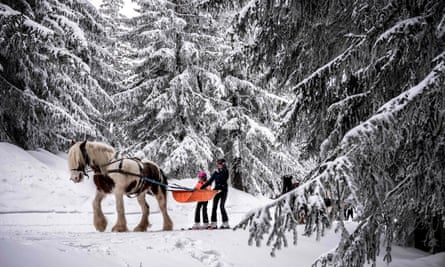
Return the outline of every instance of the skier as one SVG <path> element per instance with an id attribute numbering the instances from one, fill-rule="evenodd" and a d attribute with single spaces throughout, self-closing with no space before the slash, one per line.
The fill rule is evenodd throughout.
<path id="1" fill-rule="evenodd" d="M 207 209 L 208 201 L 200 201 L 202 202 L 198 202 L 195 209 L 195 213 L 194 224 L 191 229 L 195 230 L 200 229 L 207 229 L 209 220 L 208 219 Z M 198 173 L 198 181 L 196 185 L 195 184 L 195 189 L 206 189 L 210 190 L 209 186 L 203 187 L 203 186 L 207 181 L 207 174 L 203 171 L 202 171 Z M 201 209 L 202 211 L 203 224 L 201 225 L 200 226 L 200 221 Z"/>
<path id="2" fill-rule="evenodd" d="M 227 198 L 228 190 L 228 185 L 229 173 L 227 169 L 225 159 L 218 159 L 216 163 L 217 168 L 210 178 L 205 184 L 201 186 L 201 189 L 204 189 L 214 181 L 215 183 L 214 190 L 220 190 L 215 196 L 213 200 L 211 219 L 211 223 L 208 229 L 217 229 L 217 212 L 218 204 L 220 201 L 220 208 L 222 219 L 222 225 L 219 227 L 222 229 L 226 229 L 230 228 L 228 222 L 228 218 L 227 213 L 225 207 L 225 203 Z"/>

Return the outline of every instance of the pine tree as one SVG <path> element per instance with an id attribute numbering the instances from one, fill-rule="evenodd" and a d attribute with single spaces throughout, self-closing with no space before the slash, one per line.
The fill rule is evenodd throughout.
<path id="1" fill-rule="evenodd" d="M 99 11 L 103 18 L 104 32 L 106 36 L 100 43 L 106 49 L 101 49 L 106 53 L 100 59 L 98 58 L 97 62 L 104 61 L 108 67 L 107 71 L 101 77 L 100 84 L 108 93 L 113 94 L 122 90 L 122 81 L 125 76 L 124 72 L 128 66 L 123 66 L 122 57 L 121 58 L 122 53 L 125 53 L 125 48 L 122 49 L 121 36 L 126 29 L 122 29 L 122 22 L 125 18 L 119 12 L 122 8 L 124 4 L 123 0 L 104 0 L 100 6 Z"/>
<path id="2" fill-rule="evenodd" d="M 215 65 L 211 60 L 220 53 L 218 43 L 223 41 L 209 34 L 204 28 L 210 26 L 211 18 L 196 13 L 198 2 L 190 1 L 186 2 L 140 1 L 138 3 L 143 11 L 141 16 L 134 18 L 135 29 L 127 36 L 138 50 L 137 55 L 139 63 L 136 67 L 134 82 L 127 91 L 115 95 L 126 114 L 123 121 L 129 121 L 127 127 L 128 135 L 134 144 L 128 151 L 142 150 L 143 156 L 163 163 L 163 167 L 169 174 L 179 177 L 194 175 L 197 170 L 206 169 L 214 154 L 222 154 L 220 149 L 207 137 L 214 132 L 212 121 L 216 121 L 218 116 L 217 106 L 223 107 L 229 105 L 218 98 L 224 90 L 219 77 L 215 73 Z M 209 89 L 221 91 L 212 93 L 217 96 L 209 96 Z"/>
<path id="3" fill-rule="evenodd" d="M 137 155 L 159 162 L 169 175 L 180 178 L 194 176 L 199 169 L 210 170 L 216 158 L 225 157 L 233 168 L 232 178 L 236 177 L 239 188 L 252 193 L 263 193 L 271 195 L 278 189 L 279 174 L 293 171 L 299 168 L 294 165 L 295 161 L 289 153 L 282 153 L 275 147 L 273 130 L 275 106 L 279 105 L 283 106 L 287 101 L 256 86 L 246 79 L 246 68 L 242 66 L 243 54 L 241 50 L 241 41 L 236 43 L 226 37 L 230 15 L 218 13 L 214 2 L 187 1 L 165 2 L 161 1 L 139 1 L 141 16 L 133 19 L 134 30 L 125 37 L 137 48 L 133 80 L 128 89 L 114 96 L 123 111 L 122 122 L 129 138 L 126 142 L 133 143 L 126 151 L 141 151 Z M 244 181 L 243 185 L 238 183 L 240 179 Z M 269 179 L 275 175 L 278 179 Z"/>
<path id="4" fill-rule="evenodd" d="M 445 155 L 444 99 L 444 3 L 440 1 L 386 1 L 374 2 L 362 1 L 346 2 L 342 1 L 320 2 L 295 0 L 291 1 L 251 1 L 240 14 L 238 32 L 246 35 L 256 29 L 255 38 L 248 49 L 251 57 L 258 60 L 251 63 L 258 71 L 263 71 L 277 80 L 264 79 L 263 83 L 280 85 L 285 90 L 291 89 L 295 94 L 294 100 L 283 113 L 281 132 L 284 140 L 291 142 L 304 141 L 306 154 L 318 157 L 319 164 L 307 176 L 303 185 L 264 208 L 251 212 L 239 226 L 251 228 L 250 242 L 260 242 L 264 235 L 269 235 L 267 243 L 273 246 L 273 251 L 287 245 L 285 231 L 296 231 L 297 214 L 301 208 L 308 208 L 305 234 L 310 235 L 314 233 L 319 239 L 334 219 L 339 220 L 336 226 L 342 237 L 335 252 L 323 255 L 314 263 L 324 266 L 362 266 L 368 261 L 374 262 L 381 246 L 385 249 L 385 261 L 391 262 L 391 247 L 394 242 L 408 242 L 415 228 L 422 224 L 432 225 L 437 218 L 444 220 L 445 185 L 443 180 L 444 168 L 443 159 Z M 348 202 L 355 206 L 359 215 L 357 228 L 349 232 L 342 221 L 344 205 Z M 328 212 L 324 202 L 326 197 L 333 197 L 333 212 Z M 430 226 L 428 243 L 433 251 L 436 243 Z"/>
<path id="5" fill-rule="evenodd" d="M 126 34 L 128 30 L 128 19 L 120 13 L 124 5 L 124 0 L 103 0 L 98 10 L 104 18 L 104 27 L 107 38 L 103 39 L 103 45 L 107 51 L 107 56 L 102 61 L 108 70 L 105 75 L 99 82 L 104 89 L 111 95 L 121 92 L 126 88 L 131 73 L 132 63 L 130 57 L 132 52 L 128 41 L 123 38 Z M 106 137 L 108 142 L 114 146 L 119 152 L 125 144 L 124 142 L 125 138 L 123 128 L 119 121 L 122 113 L 114 107 L 105 111 L 104 115 L 104 119 L 110 123 L 109 128 L 109 133 Z"/>
<path id="6" fill-rule="evenodd" d="M 115 20 L 121 16 L 119 12 L 120 12 L 124 5 L 124 1 L 122 0 L 103 0 L 100 6 L 100 12 L 106 16 L 108 18 L 112 20 Z"/>
<path id="7" fill-rule="evenodd" d="M 102 119 L 102 112 L 111 106 L 112 100 L 98 81 L 105 79 L 110 70 L 101 62 L 108 54 L 99 42 L 105 35 L 100 16 L 92 5 L 83 1 L 59 1 L 55 0 L 23 1 L 5 1 L 5 4 L 0 4 L 0 13 L 1 27 L 0 36 L 1 92 L 1 139 L 13 142 L 27 148 L 43 147 L 48 149 L 57 150 L 67 146 L 70 140 L 84 138 L 96 138 L 101 139 L 108 126 Z"/>

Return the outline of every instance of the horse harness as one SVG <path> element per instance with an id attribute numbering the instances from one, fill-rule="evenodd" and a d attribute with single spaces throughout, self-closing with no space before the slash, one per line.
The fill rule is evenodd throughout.
<path id="1" fill-rule="evenodd" d="M 149 188 L 151 189 L 146 192 L 151 193 L 157 194 L 157 187 L 152 187 L 159 180 L 153 180 L 153 183 L 148 181 L 147 180 L 144 173 L 144 163 L 138 158 L 122 158 L 120 159 L 113 160 L 105 164 L 100 166 L 96 165 L 91 166 L 94 172 L 94 182 L 98 190 L 107 193 L 111 193 L 114 186 L 114 182 L 107 174 L 110 173 L 120 173 L 120 174 L 138 177 L 139 179 L 130 183 L 125 190 L 127 197 L 136 197 L 144 191 Z M 123 169 L 123 160 L 133 160 L 138 164 L 139 168 L 139 173 L 130 172 Z M 114 169 L 107 170 L 106 174 L 102 173 L 101 167 L 105 167 L 115 163 L 119 162 L 118 168 Z"/>
<path id="2" fill-rule="evenodd" d="M 144 165 L 141 159 L 137 158 L 120 158 L 122 159 L 118 159 L 106 164 L 105 166 L 110 165 L 119 161 L 119 164 L 117 169 L 115 169 L 107 170 L 108 173 L 118 173 L 126 175 L 139 177 L 139 179 L 129 184 L 126 189 L 127 195 L 129 197 L 136 197 L 143 191 L 152 185 L 153 184 L 146 181 L 148 180 L 141 178 L 145 176 L 144 173 Z M 131 160 L 135 161 L 138 165 L 139 169 L 139 174 L 134 173 L 123 170 L 123 161 L 126 160 Z M 147 192 L 152 192 L 153 188 Z"/>
<path id="3" fill-rule="evenodd" d="M 139 177 L 138 181 L 134 181 L 127 186 L 126 191 L 128 197 L 136 197 L 143 191 L 150 187 L 149 193 L 157 194 L 158 187 L 152 185 L 164 185 L 160 179 L 150 179 L 146 169 L 144 168 L 144 164 L 141 159 L 133 157 L 134 158 L 123 158 L 114 160 L 102 165 L 96 165 L 94 161 L 92 163 L 86 149 L 86 141 L 81 143 L 79 147 L 84 163 L 79 163 L 78 168 L 70 170 L 84 173 L 84 175 L 88 177 L 86 170 L 86 166 L 90 166 L 94 173 L 94 179 L 97 189 L 106 193 L 111 193 L 112 189 L 114 186 L 114 181 L 106 174 L 102 173 L 101 168 L 119 162 L 118 168 L 116 169 L 107 170 L 107 173 L 118 173 L 126 175 Z M 139 165 L 139 174 L 123 170 L 123 160 L 133 160 Z"/>

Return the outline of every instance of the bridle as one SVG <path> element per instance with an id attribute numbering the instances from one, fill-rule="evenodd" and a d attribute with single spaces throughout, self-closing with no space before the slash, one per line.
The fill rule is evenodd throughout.
<path id="1" fill-rule="evenodd" d="M 90 163 L 90 159 L 86 151 L 86 147 L 85 149 L 86 143 L 88 141 L 85 141 L 80 144 L 79 148 L 81 152 L 82 156 L 83 159 L 86 164 L 79 163 L 79 165 L 77 168 L 71 169 L 69 170 L 74 171 L 76 171 L 82 173 L 86 176 L 89 177 L 86 170 L 86 165 L 87 167 Z"/>
<path id="2" fill-rule="evenodd" d="M 83 141 L 79 146 L 83 160 L 84 163 L 79 162 L 79 164 L 77 168 L 69 169 L 72 171 L 76 171 L 80 173 L 82 173 L 86 176 L 89 177 L 87 172 L 92 171 L 96 173 L 101 173 L 101 167 L 104 167 L 112 164 L 116 162 L 121 160 L 122 159 L 115 160 L 105 164 L 99 166 L 94 164 L 94 160 L 92 165 L 91 162 L 90 158 L 86 150 L 86 142 L 88 141 Z M 91 167 L 88 170 L 87 167 Z M 118 168 L 121 168 L 121 164 L 120 167 Z M 115 171 L 114 169 L 112 172 Z"/>
<path id="3" fill-rule="evenodd" d="M 75 171 L 80 172 L 87 176 L 88 176 L 85 166 L 80 164 L 79 167 L 78 167 L 74 169 L 70 169 L 71 171 Z"/>

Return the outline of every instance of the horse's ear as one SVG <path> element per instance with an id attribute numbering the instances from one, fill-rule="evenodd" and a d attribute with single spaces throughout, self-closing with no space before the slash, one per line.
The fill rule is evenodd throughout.
<path id="1" fill-rule="evenodd" d="M 70 145 L 71 146 L 73 146 L 76 142 L 77 141 L 71 140 Z"/>

